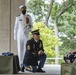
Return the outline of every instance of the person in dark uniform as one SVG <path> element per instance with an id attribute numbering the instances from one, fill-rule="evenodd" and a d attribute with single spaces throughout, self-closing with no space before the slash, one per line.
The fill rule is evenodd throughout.
<path id="1" fill-rule="evenodd" d="M 39 33 L 39 30 L 36 30 L 31 32 L 33 36 L 33 38 L 27 41 L 27 44 L 26 44 L 26 53 L 25 53 L 25 58 L 24 58 L 25 63 L 23 63 L 31 68 L 32 66 L 35 66 L 36 67 L 37 66 L 37 68 L 35 68 L 35 70 L 32 70 L 33 72 L 46 72 L 41 69 L 43 68 L 46 60 L 46 54 L 44 53 L 43 44 L 42 41 L 40 40 L 40 33 Z M 38 62 L 39 61 L 39 62 Z M 28 68 L 29 69 L 29 68 Z M 31 69 L 30 70 L 31 70 Z"/>
<path id="2" fill-rule="evenodd" d="M 73 63 L 76 58 L 76 50 L 71 50 L 68 54 L 64 56 L 64 58 L 65 62 L 69 64 L 69 63 Z"/>

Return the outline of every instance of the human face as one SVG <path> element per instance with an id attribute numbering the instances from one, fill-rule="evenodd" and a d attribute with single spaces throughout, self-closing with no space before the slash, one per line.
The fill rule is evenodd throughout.
<path id="1" fill-rule="evenodd" d="M 22 13 L 24 16 L 26 14 L 26 10 L 23 10 Z"/>
<path id="2" fill-rule="evenodd" d="M 33 38 L 37 40 L 41 39 L 40 38 L 40 35 L 33 34 Z"/>

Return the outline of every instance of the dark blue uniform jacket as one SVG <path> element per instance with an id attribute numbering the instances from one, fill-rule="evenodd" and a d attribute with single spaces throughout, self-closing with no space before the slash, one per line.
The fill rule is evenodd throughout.
<path id="1" fill-rule="evenodd" d="M 37 43 L 33 38 L 29 40 L 28 39 L 26 46 L 26 51 L 24 60 L 24 64 L 28 65 L 37 66 L 38 64 L 38 52 L 39 50 L 43 50 L 44 52 L 43 45 L 43 44 L 41 40 L 40 39 Z"/>

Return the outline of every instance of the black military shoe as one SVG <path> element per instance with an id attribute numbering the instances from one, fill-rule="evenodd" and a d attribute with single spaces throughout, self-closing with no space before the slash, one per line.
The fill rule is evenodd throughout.
<path id="1" fill-rule="evenodd" d="M 24 67 L 24 65 L 21 70 L 23 73 L 25 68 Z"/>
<path id="2" fill-rule="evenodd" d="M 37 72 L 45 73 L 45 71 L 41 69 L 38 69 Z"/>

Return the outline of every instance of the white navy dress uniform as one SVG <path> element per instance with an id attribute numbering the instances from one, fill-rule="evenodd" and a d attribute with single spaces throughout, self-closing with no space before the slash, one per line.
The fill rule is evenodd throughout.
<path id="1" fill-rule="evenodd" d="M 17 40 L 18 54 L 20 67 L 21 69 L 23 62 L 24 58 L 26 49 L 26 44 L 29 39 L 29 33 L 32 29 L 33 27 L 32 20 L 31 16 L 27 15 L 25 15 L 21 14 L 20 16 L 16 17 L 14 31 L 14 39 Z M 30 18 L 29 19 L 29 23 L 27 25 L 26 22 L 26 17 Z M 22 8 L 22 6 L 18 7 L 21 8 Z"/>

